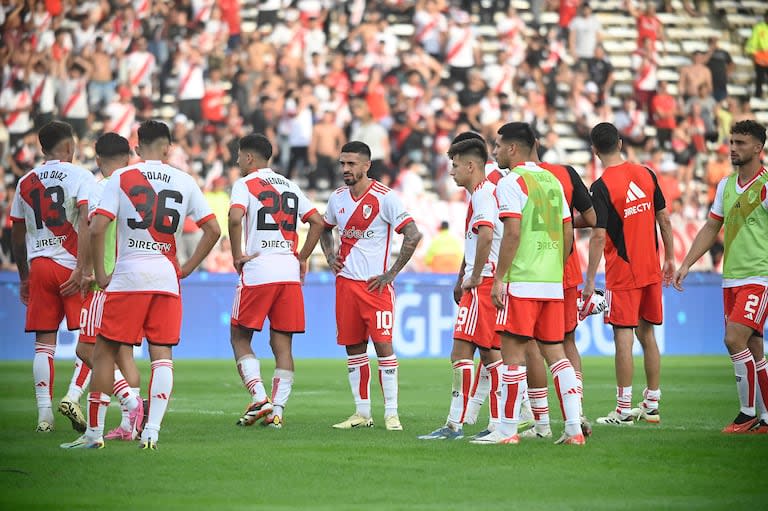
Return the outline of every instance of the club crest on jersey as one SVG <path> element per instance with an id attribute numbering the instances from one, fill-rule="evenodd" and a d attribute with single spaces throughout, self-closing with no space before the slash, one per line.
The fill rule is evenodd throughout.
<path id="1" fill-rule="evenodd" d="M 363 214 L 363 218 L 367 220 L 371 215 L 373 209 L 371 205 L 367 204 L 364 204 L 362 210 Z"/>

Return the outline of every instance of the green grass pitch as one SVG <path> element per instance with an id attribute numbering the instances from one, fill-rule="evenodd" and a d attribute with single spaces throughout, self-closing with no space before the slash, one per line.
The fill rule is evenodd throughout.
<path id="1" fill-rule="evenodd" d="M 31 362 L 0 364 L 0 509 L 85 510 L 159 510 L 416 509 L 424 510 L 479 509 L 559 510 L 763 509 L 768 499 L 768 436 L 723 436 L 719 431 L 738 411 L 732 369 L 727 357 L 667 357 L 663 359 L 662 425 L 638 425 L 622 429 L 596 425 L 586 447 L 555 446 L 551 441 L 523 441 L 519 446 L 475 446 L 463 441 L 423 442 L 415 438 L 444 423 L 450 396 L 450 364 L 443 360 L 402 360 L 400 368 L 400 413 L 405 432 L 384 431 L 382 401 L 376 377 L 371 378 L 375 429 L 337 431 L 329 427 L 354 411 L 343 360 L 298 360 L 296 379 L 283 430 L 234 426 L 248 399 L 232 361 L 176 361 L 174 393 L 161 431 L 158 451 L 141 451 L 133 442 L 108 442 L 105 450 L 65 451 L 57 446 L 76 437 L 67 420 L 57 414 L 55 433 L 35 434 L 36 409 L 31 381 Z M 613 363 L 611 358 L 585 358 L 585 410 L 591 420 L 614 407 Z M 71 373 L 71 363 L 56 363 L 56 404 L 65 392 Z M 555 438 L 562 432 L 558 402 L 550 390 L 550 407 Z M 114 427 L 120 416 L 114 404 L 107 416 L 107 428 Z M 478 425 L 465 428 L 469 435 L 485 427 L 487 406 Z M 141 362 L 144 392 L 148 381 L 148 363 Z M 271 376 L 271 361 L 263 359 L 265 380 Z M 635 382 L 641 382 L 642 361 L 637 359 Z M 642 383 L 635 384 L 635 397 L 642 395 Z"/>

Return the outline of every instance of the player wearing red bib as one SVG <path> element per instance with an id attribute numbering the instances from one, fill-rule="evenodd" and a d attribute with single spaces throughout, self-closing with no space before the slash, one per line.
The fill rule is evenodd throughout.
<path id="1" fill-rule="evenodd" d="M 229 234 L 234 265 L 240 276 L 233 307 L 231 323 L 231 341 L 240 377 L 253 398 L 237 424 L 248 427 L 264 416 L 264 424 L 278 428 L 282 427 L 283 412 L 290 394 L 293 382 L 294 366 L 291 350 L 292 336 L 305 330 L 304 302 L 301 285 L 307 266 L 307 261 L 318 241 L 323 228 L 322 218 L 296 184 L 267 167 L 273 151 L 271 143 L 264 135 L 253 134 L 240 138 L 238 162 L 243 177 L 233 184 L 229 214 Z M 261 331 L 266 317 L 270 322 L 270 343 L 275 359 L 271 401 L 267 396 L 261 375 L 260 364 L 251 347 L 253 331 Z M 310 224 L 309 232 L 300 252 L 297 252 L 298 239 L 297 224 L 299 219 Z M 243 218 L 246 219 L 245 254 L 242 249 Z"/>
<path id="2" fill-rule="evenodd" d="M 27 307 L 25 331 L 35 333 L 35 353 L 33 363 L 33 371 L 38 409 L 38 432 L 51 432 L 54 427 L 52 404 L 54 376 L 54 356 L 59 325 L 65 316 L 69 330 L 78 330 L 82 298 L 80 294 L 88 247 L 88 198 L 95 179 L 91 173 L 71 163 L 74 155 L 75 143 L 72 127 L 66 123 L 54 121 L 42 127 L 38 136 L 46 160 L 44 164 L 27 173 L 18 183 L 11 209 L 13 251 L 20 279 L 20 299 Z M 75 429 L 82 428 L 78 416 L 73 412 L 71 420 Z"/>
<path id="3" fill-rule="evenodd" d="M 338 429 L 373 426 L 370 403 L 370 364 L 366 352 L 369 339 L 373 342 L 378 358 L 380 380 L 384 396 L 385 422 L 387 430 L 402 430 L 397 407 L 398 385 L 397 381 L 398 365 L 392 346 L 392 335 L 394 315 L 394 293 L 392 282 L 411 258 L 422 236 L 411 217 L 392 190 L 367 176 L 371 164 L 370 149 L 364 142 L 352 141 L 342 147 L 339 161 L 345 186 L 336 190 L 329 200 L 324 218 L 326 228 L 321 236 L 321 245 L 329 266 L 336 276 L 336 307 L 337 343 L 346 347 L 349 379 L 356 405 L 356 412 L 346 420 L 332 426 Z M 389 266 L 392 230 L 405 236 L 399 254 L 393 265 Z M 341 245 L 336 249 L 332 229 L 338 226 Z"/>
<path id="4" fill-rule="evenodd" d="M 103 448 L 104 419 L 113 388 L 114 364 L 122 344 L 134 344 L 142 330 L 148 342 L 151 362 L 148 421 L 141 434 L 141 448 L 156 449 L 161 422 L 167 408 L 173 385 L 172 347 L 179 343 L 181 322 L 180 279 L 189 275 L 202 261 L 219 239 L 220 229 L 199 187 L 190 175 L 162 162 L 168 156 L 171 142 L 170 130 L 164 123 L 150 120 L 139 126 L 137 152 L 145 161 L 115 171 L 105 188 L 101 202 L 91 221 L 92 257 L 97 284 L 106 290 L 102 319 L 97 334 L 91 390 L 89 394 L 88 428 L 83 436 L 71 443 L 61 444 L 62 448 Z M 189 215 L 202 229 L 203 235 L 190 259 L 180 268 L 177 260 L 175 235 L 182 229 L 183 219 Z M 107 276 L 104 266 L 105 231 L 112 220 L 117 223 L 117 254 L 114 272 Z"/>

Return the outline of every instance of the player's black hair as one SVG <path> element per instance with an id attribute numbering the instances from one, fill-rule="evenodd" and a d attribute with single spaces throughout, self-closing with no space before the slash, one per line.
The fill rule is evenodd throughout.
<path id="1" fill-rule="evenodd" d="M 273 149 L 271 143 L 267 137 L 261 134 L 252 134 L 240 138 L 239 145 L 240 150 L 245 151 L 251 151 L 262 157 L 265 161 L 269 161 L 272 156 Z"/>
<path id="2" fill-rule="evenodd" d="M 593 127 L 590 133 L 591 144 L 596 151 L 601 154 L 610 154 L 616 152 L 618 149 L 620 138 L 618 130 L 613 124 L 606 122 L 602 122 Z"/>
<path id="3" fill-rule="evenodd" d="M 478 159 L 484 164 L 488 159 L 488 152 L 485 142 L 476 138 L 470 138 L 457 142 L 450 146 L 448 153 L 449 158 L 453 158 L 457 155 L 466 156 L 473 156 Z"/>
<path id="4" fill-rule="evenodd" d="M 59 121 L 52 121 L 42 126 L 38 134 L 38 138 L 43 152 L 49 154 L 60 141 L 74 138 L 73 130 L 71 125 L 65 122 Z"/>
<path id="5" fill-rule="evenodd" d="M 535 145 L 537 137 L 535 132 L 529 123 L 521 122 L 511 122 L 500 127 L 497 132 L 501 137 L 504 142 L 514 142 L 530 149 L 532 149 Z"/>
<path id="6" fill-rule="evenodd" d="M 97 140 L 95 144 L 95 151 L 98 156 L 102 158 L 111 158 L 117 156 L 124 156 L 130 154 L 130 146 L 128 140 L 119 134 L 113 132 L 109 132 L 101 135 Z"/>
<path id="7" fill-rule="evenodd" d="M 485 143 L 484 138 L 480 134 L 473 131 L 464 131 L 455 136 L 450 145 L 458 144 L 457 143 L 465 140 L 474 139 L 480 140 Z"/>
<path id="8" fill-rule="evenodd" d="M 734 124 L 731 129 L 731 134 L 740 134 L 749 135 L 760 141 L 761 145 L 765 145 L 766 139 L 766 127 L 753 120 L 743 120 Z"/>
<path id="9" fill-rule="evenodd" d="M 167 124 L 163 122 L 154 120 L 146 120 L 139 125 L 138 132 L 139 145 L 149 145 L 157 140 L 165 138 L 170 143 L 172 140 L 170 130 Z"/>
<path id="10" fill-rule="evenodd" d="M 340 152 L 343 153 L 354 153 L 364 155 L 369 161 L 371 157 L 371 152 L 370 147 L 366 144 L 360 141 L 350 141 L 343 145 Z"/>

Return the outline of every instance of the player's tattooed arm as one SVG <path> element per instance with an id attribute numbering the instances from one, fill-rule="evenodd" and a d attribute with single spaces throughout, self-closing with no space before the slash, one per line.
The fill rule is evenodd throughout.
<path id="1" fill-rule="evenodd" d="M 396 276 L 405 266 L 411 258 L 423 236 L 416 226 L 412 221 L 404 226 L 402 233 L 404 237 L 400 252 L 392 267 L 384 273 L 378 276 L 370 278 L 367 282 L 369 291 L 380 291 L 393 282 Z"/>
<path id="2" fill-rule="evenodd" d="M 325 228 L 320 235 L 320 244 L 328 265 L 332 272 L 336 275 L 344 265 L 338 260 L 338 253 L 335 246 L 335 242 L 332 227 L 331 229 Z"/>

